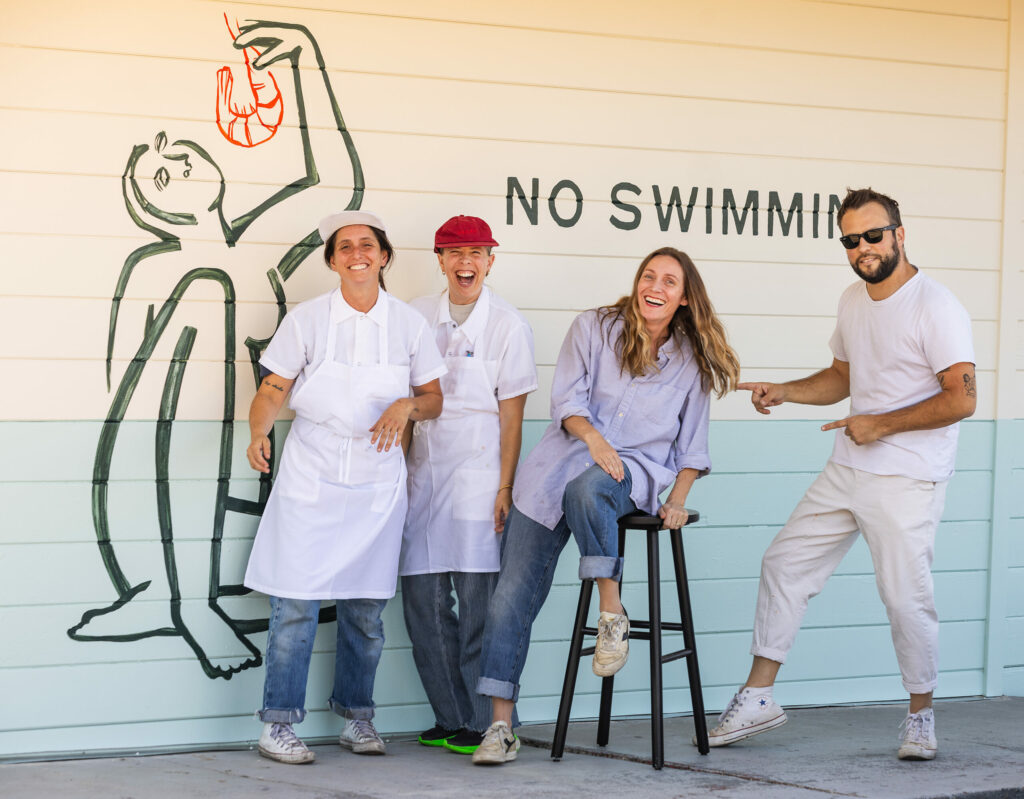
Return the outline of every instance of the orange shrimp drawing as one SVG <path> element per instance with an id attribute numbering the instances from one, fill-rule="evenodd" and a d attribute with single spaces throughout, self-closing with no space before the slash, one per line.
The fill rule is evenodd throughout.
<path id="1" fill-rule="evenodd" d="M 247 81 L 235 84 L 232 67 L 226 66 L 217 71 L 217 96 L 216 117 L 218 128 L 224 137 L 233 144 L 247 148 L 254 147 L 271 139 L 276 133 L 283 119 L 283 104 L 281 91 L 272 73 L 265 69 L 260 77 L 253 76 L 249 50 L 253 50 L 253 58 L 258 58 L 262 52 L 254 47 L 243 48 L 243 54 Z M 233 31 L 225 13 L 224 20 L 234 41 L 239 34 Z"/>

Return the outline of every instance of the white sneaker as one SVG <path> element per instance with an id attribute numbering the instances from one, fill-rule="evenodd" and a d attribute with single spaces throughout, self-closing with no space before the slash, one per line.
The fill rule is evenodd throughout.
<path id="1" fill-rule="evenodd" d="M 708 731 L 709 745 L 713 747 L 724 746 L 773 729 L 786 723 L 788 719 L 784 710 L 774 700 L 771 694 L 763 693 L 759 688 L 742 688 L 732 699 L 719 717 L 715 726 Z M 695 735 L 691 742 L 697 746 L 697 740 Z"/>
<path id="2" fill-rule="evenodd" d="M 627 616 L 623 614 L 615 614 L 601 611 L 598 623 L 598 631 L 592 665 L 593 673 L 600 677 L 607 677 L 615 674 L 624 666 L 628 658 L 629 652 L 628 640 L 629 622 Z"/>
<path id="3" fill-rule="evenodd" d="M 364 719 L 348 719 L 339 737 L 339 745 L 357 754 L 374 755 L 386 755 L 386 746 L 374 727 L 372 720 Z"/>
<path id="4" fill-rule="evenodd" d="M 313 762 L 315 755 L 294 732 L 292 724 L 288 723 L 264 723 L 263 730 L 258 742 L 258 751 L 261 756 L 284 763 L 293 764 L 301 764 Z"/>
<path id="5" fill-rule="evenodd" d="M 502 764 L 516 759 L 520 746 L 520 742 L 518 738 L 504 721 L 494 722 L 486 731 L 483 740 L 472 756 L 472 763 L 477 764 Z"/>
<path id="6" fill-rule="evenodd" d="M 902 730 L 898 755 L 899 759 L 914 760 L 933 760 L 937 751 L 937 740 L 935 735 L 934 710 L 930 707 L 924 709 L 918 713 L 909 713 L 900 726 Z"/>

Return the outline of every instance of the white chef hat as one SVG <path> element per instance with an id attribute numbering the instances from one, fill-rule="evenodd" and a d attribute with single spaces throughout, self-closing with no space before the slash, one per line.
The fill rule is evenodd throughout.
<path id="1" fill-rule="evenodd" d="M 376 215 L 367 211 L 354 210 L 352 211 L 344 211 L 330 215 L 321 220 L 318 227 L 321 238 L 325 243 L 332 234 L 342 227 L 349 225 L 367 225 L 378 229 L 386 233 L 385 223 Z"/>

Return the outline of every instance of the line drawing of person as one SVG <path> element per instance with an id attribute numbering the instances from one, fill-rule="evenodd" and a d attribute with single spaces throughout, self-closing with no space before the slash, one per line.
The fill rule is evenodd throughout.
<path id="1" fill-rule="evenodd" d="M 92 483 L 92 517 L 101 559 L 118 597 L 111 604 L 87 610 L 67 634 L 72 640 L 125 642 L 160 636 L 180 636 L 188 643 L 207 677 L 230 679 L 233 674 L 262 664 L 261 654 L 248 635 L 267 630 L 267 618 L 234 619 L 221 607 L 220 599 L 249 593 L 242 584 L 221 584 L 222 537 L 228 512 L 260 516 L 270 490 L 269 474 L 261 477 L 256 501 L 230 495 L 235 395 L 236 290 L 226 268 L 201 266 L 182 272 L 180 264 L 191 259 L 180 237 L 204 228 L 231 250 L 253 224 L 278 205 L 321 182 L 307 120 L 302 71 L 309 82 L 314 61 L 324 89 L 315 99 L 329 108 L 351 164 L 352 193 L 346 211 L 361 207 L 365 185 L 361 163 L 339 107 L 319 45 L 305 25 L 252 20 L 239 28 L 235 49 L 260 48 L 249 66 L 259 72 L 280 61 L 291 67 L 298 132 L 306 172 L 230 222 L 225 207 L 227 185 L 223 172 L 208 151 L 190 139 L 169 140 L 165 132 L 158 132 L 152 145 L 138 144 L 132 148 L 121 180 L 126 209 L 134 224 L 157 239 L 131 252 L 123 264 L 111 302 L 105 365 L 109 392 L 118 325 L 128 286 L 140 267 L 163 269 L 178 279 L 159 308 L 150 303 L 138 348 L 116 387 L 97 444 Z M 223 300 L 223 406 L 208 563 L 175 557 L 170 451 L 175 419 L 187 367 L 198 336 L 213 335 L 187 323 L 175 332 L 175 315 L 182 300 L 193 299 L 201 290 L 206 300 L 212 287 Z M 177 339 L 166 370 L 154 428 L 156 512 L 169 597 L 170 624 L 130 624 L 126 633 L 103 617 L 121 610 L 151 586 L 152 578 L 135 583 L 126 574 L 111 536 L 110 473 L 121 427 L 151 357 L 161 341 L 176 334 Z M 255 387 L 259 384 L 258 359 L 286 312 L 284 284 L 322 242 L 315 228 L 290 247 L 266 276 L 278 312 L 265 338 L 245 338 Z M 200 614 L 183 604 L 178 571 L 192 575 L 199 564 L 209 570 L 207 603 Z M 246 653 L 221 657 L 226 639 L 239 641 Z M 321 621 L 333 621 L 333 606 L 321 612 Z"/>

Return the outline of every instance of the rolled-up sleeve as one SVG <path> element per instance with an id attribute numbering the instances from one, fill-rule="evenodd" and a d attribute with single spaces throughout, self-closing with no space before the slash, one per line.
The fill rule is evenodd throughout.
<path id="1" fill-rule="evenodd" d="M 534 391 L 538 386 L 532 331 L 527 324 L 522 324 L 510 334 L 500 361 L 496 387 L 497 400 L 504 400 Z"/>
<path id="2" fill-rule="evenodd" d="M 310 361 L 312 355 L 307 349 L 301 329 L 293 314 L 289 313 L 282 321 L 272 340 L 260 358 L 260 366 L 286 379 L 295 379 Z"/>
<path id="3" fill-rule="evenodd" d="M 557 424 L 572 416 L 579 416 L 593 422 L 589 408 L 591 391 L 591 366 L 590 362 L 594 335 L 600 333 L 595 311 L 589 311 L 575 318 L 563 343 L 556 363 L 551 392 L 551 420 Z"/>
<path id="4" fill-rule="evenodd" d="M 708 438 L 710 407 L 710 394 L 702 388 L 700 379 L 697 375 L 691 385 L 680 413 L 680 424 L 679 433 L 672 447 L 672 459 L 676 473 L 687 468 L 696 469 L 702 477 L 710 472 L 711 464 L 709 453 Z"/>
<path id="5" fill-rule="evenodd" d="M 414 346 L 410 356 L 410 383 L 414 386 L 421 386 L 446 374 L 448 370 L 438 349 L 435 341 L 423 319 L 417 315 L 418 322 L 414 340 Z"/>

